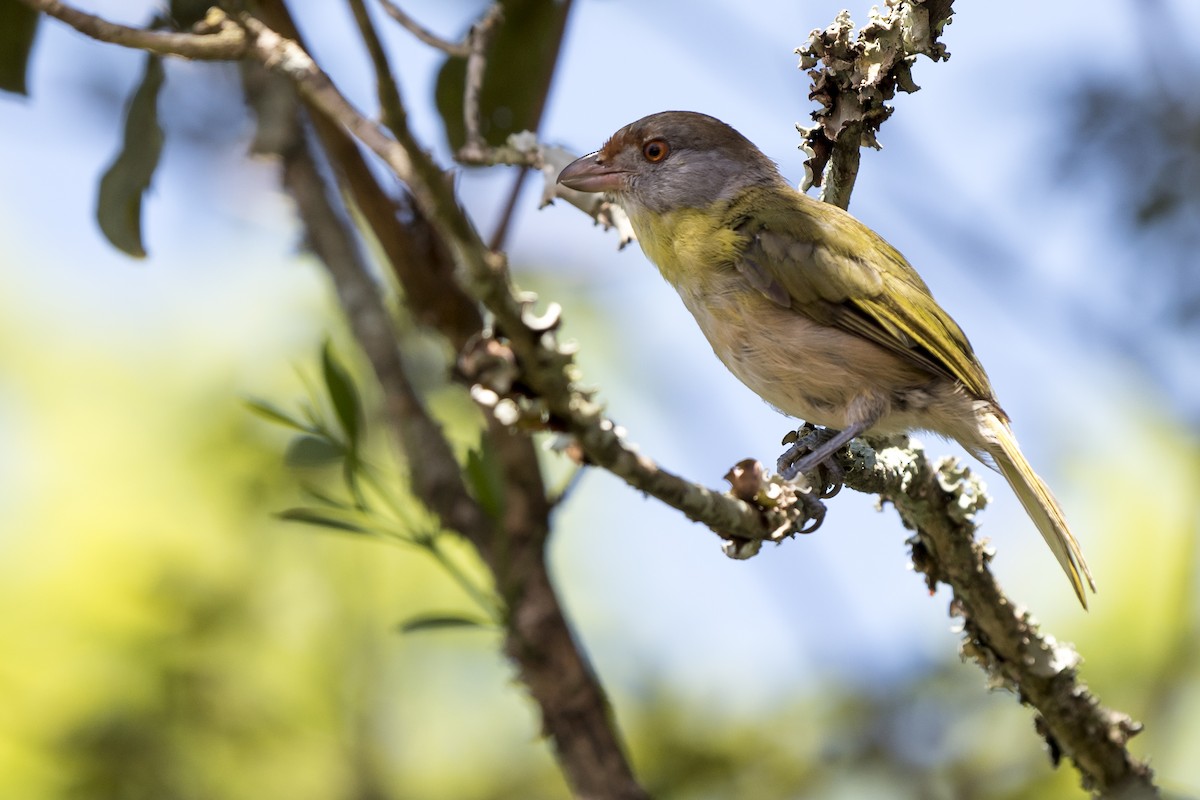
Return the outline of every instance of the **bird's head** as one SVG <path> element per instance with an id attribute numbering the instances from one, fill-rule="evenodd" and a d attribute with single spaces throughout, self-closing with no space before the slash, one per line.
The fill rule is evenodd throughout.
<path id="1" fill-rule="evenodd" d="M 559 175 L 558 182 L 577 191 L 612 193 L 632 217 L 642 211 L 660 214 L 687 208 L 709 208 L 722 201 L 729 201 L 751 186 L 772 185 L 782 180 L 775 164 L 735 129 L 713 117 L 695 112 L 667 111 L 647 116 L 620 129 L 598 150 L 573 161 Z"/>

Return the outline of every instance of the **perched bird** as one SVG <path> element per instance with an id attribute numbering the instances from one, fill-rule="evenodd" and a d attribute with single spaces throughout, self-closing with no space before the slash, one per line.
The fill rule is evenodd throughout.
<path id="1" fill-rule="evenodd" d="M 985 373 L 963 331 L 938 304 L 911 264 L 881 237 L 842 209 L 815 200 L 789 186 L 771 160 L 732 127 L 709 115 L 670 110 L 648 116 L 619 129 L 598 151 L 579 158 L 562 170 L 557 182 L 577 191 L 610 193 L 628 215 L 643 251 L 678 292 L 722 363 L 753 391 L 781 412 L 839 432 L 804 459 L 791 474 L 811 470 L 858 435 L 926 430 L 955 440 L 1005 477 L 1068 576 L 1081 603 L 1087 608 L 1084 583 L 1096 590 L 1080 550 L 1053 495 L 1022 454 Z"/>

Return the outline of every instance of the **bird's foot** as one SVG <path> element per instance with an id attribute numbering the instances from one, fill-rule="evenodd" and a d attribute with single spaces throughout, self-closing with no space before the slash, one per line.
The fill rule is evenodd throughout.
<path id="1" fill-rule="evenodd" d="M 832 457 L 860 432 L 860 426 L 852 426 L 841 432 L 828 429 L 819 429 L 807 424 L 785 437 L 783 443 L 791 446 L 778 458 L 777 472 L 786 479 L 792 480 L 799 475 L 808 475 L 817 479 L 813 483 L 818 499 L 829 499 L 841 491 L 844 481 L 844 472 L 840 464 Z"/>
<path id="2" fill-rule="evenodd" d="M 799 534 L 810 534 L 816 531 L 824 521 L 826 513 L 826 508 L 819 498 L 811 492 L 803 492 L 797 491 L 796 496 L 801 505 L 808 520 L 806 524 L 795 532 Z M 830 494 L 821 494 L 821 499 L 833 496 L 837 491 Z M 837 489 L 840 490 L 840 483 Z"/>

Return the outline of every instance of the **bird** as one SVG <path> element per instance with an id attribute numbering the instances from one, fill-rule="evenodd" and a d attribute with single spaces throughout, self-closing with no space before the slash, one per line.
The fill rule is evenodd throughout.
<path id="1" fill-rule="evenodd" d="M 957 442 L 1005 478 L 1065 572 L 1082 606 L 1088 608 L 1084 582 L 1095 593 L 1094 581 L 1057 500 L 1023 454 L 984 369 L 962 329 L 938 303 L 912 265 L 877 233 L 842 208 L 816 200 L 790 185 L 770 158 L 738 131 L 715 117 L 691 111 L 667 111 L 648 115 L 617 130 L 600 149 L 574 160 L 559 173 L 557 183 L 580 192 L 606 193 L 626 212 L 643 252 L 678 293 L 721 362 L 752 391 L 780 412 L 834 432 L 792 468 L 792 475 L 815 469 L 857 436 L 928 431 Z"/>

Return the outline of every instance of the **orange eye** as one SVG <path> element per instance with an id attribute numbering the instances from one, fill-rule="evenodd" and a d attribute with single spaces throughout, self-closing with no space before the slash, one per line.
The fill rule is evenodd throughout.
<path id="1" fill-rule="evenodd" d="M 662 139 L 653 139 L 645 144 L 642 149 L 643 155 L 646 160 L 652 163 L 657 163 L 662 161 L 669 155 L 670 149 L 666 141 Z"/>

